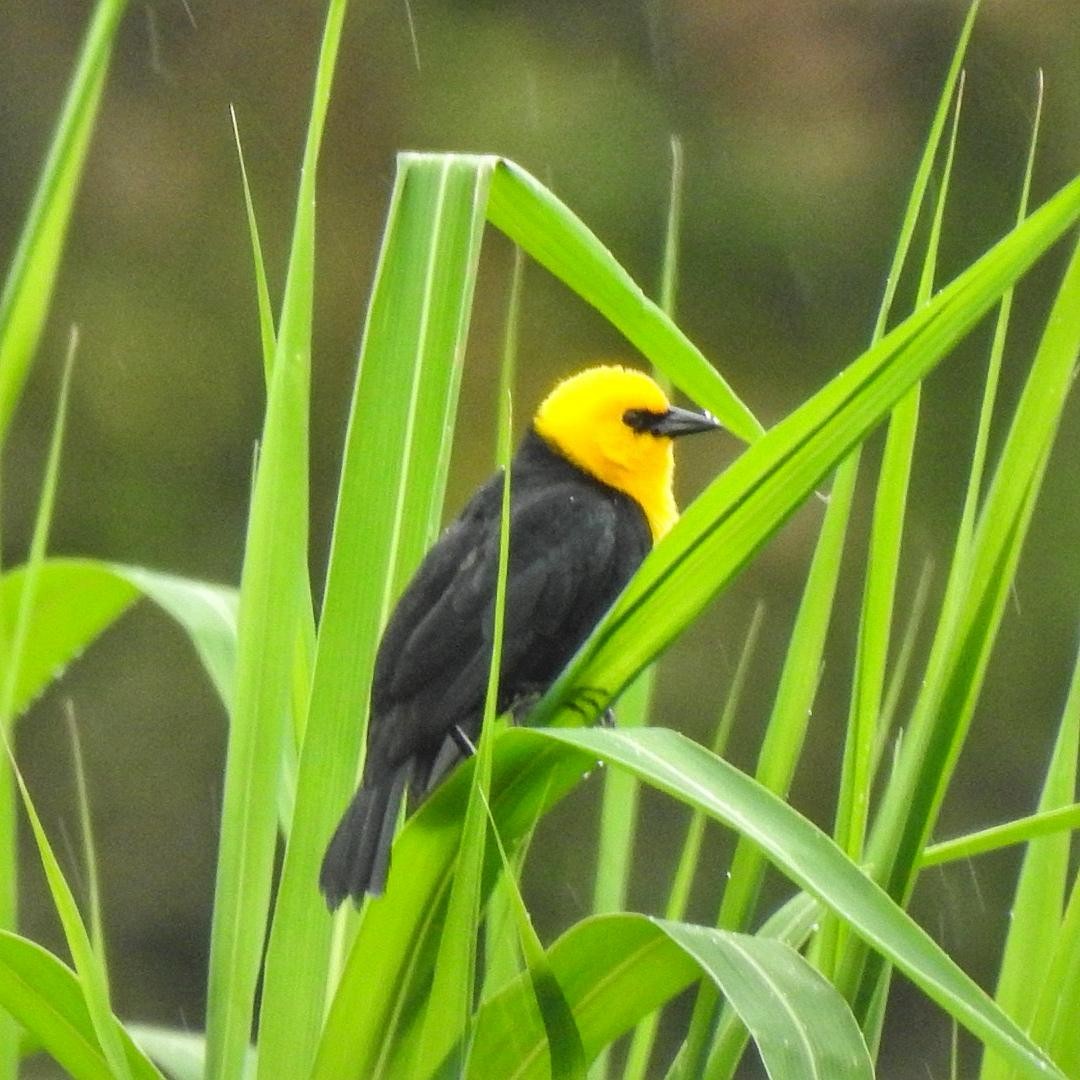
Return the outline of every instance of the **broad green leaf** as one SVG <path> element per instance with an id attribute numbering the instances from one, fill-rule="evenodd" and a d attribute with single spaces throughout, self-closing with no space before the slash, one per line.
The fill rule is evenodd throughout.
<path id="1" fill-rule="evenodd" d="M 115 1075 L 101 1051 L 82 988 L 75 973 L 52 954 L 34 942 L 6 931 L 0 931 L 0 1007 L 6 1010 L 35 1037 L 41 1047 L 76 1080 L 114 1080 Z M 133 1042 L 130 1036 L 113 1017 L 113 1024 L 124 1049 L 127 1066 L 135 1080 L 161 1080 L 161 1075 Z"/>
<path id="2" fill-rule="evenodd" d="M 672 998 L 696 976 L 713 980 L 749 1027 L 769 1074 L 778 1079 L 872 1077 L 872 1066 L 858 1029 L 843 999 L 793 948 L 778 941 L 637 915 L 594 916 L 575 925 L 550 950 L 551 967 L 571 1003 L 590 1059 L 638 1019 Z M 481 1009 L 469 1080 L 538 1080 L 551 1074 L 545 1038 L 527 1004 L 524 980 L 518 980 Z"/>
<path id="3" fill-rule="evenodd" d="M 14 712 L 18 716 L 75 659 L 121 616 L 142 594 L 149 597 L 184 628 L 227 707 L 231 698 L 235 664 L 236 590 L 138 567 L 85 559 L 57 558 L 45 560 L 41 567 L 23 655 L 15 683 Z M 25 567 L 19 567 L 0 575 L 0 619 L 5 640 L 10 638 L 25 579 Z"/>

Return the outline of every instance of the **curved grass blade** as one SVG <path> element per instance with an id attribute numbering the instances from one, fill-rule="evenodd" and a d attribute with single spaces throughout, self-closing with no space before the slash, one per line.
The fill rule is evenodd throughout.
<path id="1" fill-rule="evenodd" d="M 52 954 L 34 942 L 15 934 L 0 930 L 0 1005 L 36 1038 L 40 1047 L 76 1080 L 114 1080 L 115 1075 L 101 1050 L 80 981 L 74 972 Z M 161 1075 L 114 1017 L 113 1023 L 123 1048 L 130 1075 L 136 1080 L 161 1080 Z"/>
<path id="2" fill-rule="evenodd" d="M 872 1077 L 872 1065 L 850 1010 L 831 986 L 791 947 L 775 939 L 738 934 L 639 915 L 619 914 L 587 918 L 567 932 L 549 951 L 551 968 L 564 987 L 591 1058 L 643 1016 L 672 998 L 696 977 L 712 979 L 737 1010 L 753 1036 L 771 1077 L 780 1079 Z M 518 981 L 482 1008 L 469 1080 L 538 1080 L 551 1074 L 543 1034 L 529 1019 L 524 979 Z"/>
<path id="3" fill-rule="evenodd" d="M 929 936 L 819 829 L 746 775 L 678 733 L 656 728 L 627 732 L 593 729 L 537 729 L 507 733 L 540 747 L 544 740 L 555 740 L 581 751 L 589 758 L 632 770 L 641 780 L 699 809 L 750 838 L 786 876 L 843 918 L 853 931 L 908 976 L 923 992 L 1024 1075 L 1034 1077 L 1065 1077 L 1035 1044 Z"/>
<path id="4" fill-rule="evenodd" d="M 457 854 L 473 762 L 466 761 L 435 791 L 406 823 L 395 841 L 393 857 L 400 871 L 390 875 L 385 894 L 362 909 L 357 930 L 323 1028 L 312 1077 L 321 1080 L 390 1076 L 383 1049 L 396 1043 L 415 1018 L 430 983 L 454 862 Z M 540 816 L 581 781 L 585 760 L 556 746 L 526 745 L 513 738 L 520 731 L 501 731 L 495 745 L 490 799 L 492 818 L 511 859 Z M 489 852 L 482 889 L 487 896 L 502 866 L 494 852 Z"/>

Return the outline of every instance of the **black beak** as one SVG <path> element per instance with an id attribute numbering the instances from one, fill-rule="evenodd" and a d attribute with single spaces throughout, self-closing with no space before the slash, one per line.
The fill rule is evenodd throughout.
<path id="1" fill-rule="evenodd" d="M 654 434 L 673 438 L 694 433 L 720 429 L 722 425 L 712 414 L 706 411 L 695 411 L 672 406 L 649 426 Z"/>

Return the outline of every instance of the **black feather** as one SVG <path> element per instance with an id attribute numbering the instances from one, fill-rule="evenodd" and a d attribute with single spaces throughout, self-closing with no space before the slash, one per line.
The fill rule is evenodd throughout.
<path id="1" fill-rule="evenodd" d="M 499 473 L 478 491 L 426 556 L 395 608 L 380 643 L 373 681 L 367 751 L 362 783 L 336 830 L 324 858 L 319 884 L 332 910 L 348 895 L 358 902 L 365 892 L 380 894 L 387 875 L 390 846 L 406 784 L 419 798 L 461 755 L 448 737 L 455 725 L 472 741 L 478 736 L 492 652 L 492 632 L 499 545 L 502 478 Z M 545 688 L 553 681 L 616 598 L 651 547 L 651 535 L 643 510 L 633 499 L 587 475 L 530 430 L 511 462 L 510 544 L 498 708 L 502 711 Z"/>

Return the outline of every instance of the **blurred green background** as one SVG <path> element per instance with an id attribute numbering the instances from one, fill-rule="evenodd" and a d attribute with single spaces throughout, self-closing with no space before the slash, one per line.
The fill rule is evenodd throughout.
<path id="1" fill-rule="evenodd" d="M 656 291 L 666 209 L 671 135 L 682 137 L 687 161 L 678 319 L 767 425 L 784 415 L 866 345 L 909 183 L 964 10 L 958 3 L 821 0 L 593 0 L 354 2 L 347 25 L 321 165 L 313 400 L 313 574 L 322 575 L 360 328 L 397 150 L 454 149 L 508 154 L 531 170 L 583 217 L 648 290 Z M 250 255 L 228 105 L 236 106 L 275 299 L 280 292 L 323 5 L 272 0 L 160 0 L 133 5 L 120 36 L 43 347 L 13 428 L 2 475 L 3 565 L 25 556 L 68 328 L 82 331 L 51 552 L 102 556 L 224 582 L 238 582 L 253 443 L 259 432 L 263 385 Z M 98 839 L 117 1008 L 122 1016 L 200 1028 L 226 720 L 183 636 L 155 611 L 141 606 L 87 653 L 18 726 L 19 754 L 46 824 L 69 856 L 78 825 L 63 702 L 72 699 L 83 734 Z M 1080 420 L 1075 399 L 1063 428 L 973 734 L 941 821 L 944 836 L 1032 809 L 1074 649 L 1080 577 Z M 1048 94 L 1033 203 L 1080 170 L 1080 15 L 1075 0 L 986 0 L 969 53 L 964 117 L 942 252 L 941 280 L 951 277 L 1010 226 L 1041 66 Z M 730 757 L 750 769 L 823 508 L 810 504 L 663 662 L 654 720 L 708 739 L 755 601 L 768 605 L 765 629 Z M 73 0 L 8 1 L 0 23 L 0 253 L 9 261 L 91 7 Z M 988 334 L 982 330 L 929 381 L 915 467 L 901 601 L 905 606 L 926 558 L 943 579 L 976 419 Z M 634 358 L 602 320 L 535 266 L 527 271 L 516 409 L 519 428 L 552 381 L 598 357 Z M 491 234 L 478 287 L 447 508 L 452 514 L 492 466 L 494 392 L 507 278 L 508 244 Z M 1018 857 L 1014 851 L 927 876 L 916 900 L 916 915 L 988 986 Z M 839 762 L 869 501 L 865 484 L 809 744 L 791 801 L 828 828 Z M 532 906 L 545 940 L 588 910 L 598 777 L 541 827 L 527 876 Z M 888 1030 L 883 1077 L 945 1074 L 949 1027 L 915 996 Z M 684 821 L 680 808 L 646 797 L 631 902 L 644 911 L 661 909 Z M 1002 400 L 1011 405 L 1060 266 L 1051 258 L 1020 288 Z M 679 491 L 684 502 L 739 451 L 730 438 L 681 445 Z M 31 847 L 24 833 L 23 926 L 34 938 L 63 948 Z M 714 836 L 693 915 L 711 919 L 730 844 Z"/>

